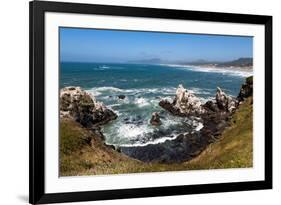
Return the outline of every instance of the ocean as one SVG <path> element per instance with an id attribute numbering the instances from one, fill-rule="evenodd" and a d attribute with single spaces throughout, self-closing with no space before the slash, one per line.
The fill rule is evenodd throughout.
<path id="1" fill-rule="evenodd" d="M 221 87 L 228 95 L 237 96 L 239 92 L 240 88 L 246 77 L 253 74 L 248 71 L 222 69 L 204 68 L 188 66 L 174 65 L 125 64 L 117 63 L 84 63 L 62 62 L 60 65 L 60 88 L 68 86 L 79 86 L 93 95 L 97 100 L 102 102 L 108 107 L 115 111 L 118 115 L 117 119 L 102 127 L 102 131 L 105 136 L 107 144 L 124 147 L 145 146 L 151 144 L 155 144 L 162 143 L 168 140 L 174 140 L 180 133 L 194 132 L 198 131 L 202 126 L 200 120 L 177 117 L 171 115 L 162 109 L 158 104 L 163 97 L 172 100 L 175 95 L 176 89 L 180 84 L 200 98 L 204 103 L 208 100 L 214 99 L 217 87 Z M 152 112 L 159 112 L 162 124 L 159 126 L 154 126 L 149 123 Z M 119 98 L 120 95 L 125 95 L 124 99 Z"/>

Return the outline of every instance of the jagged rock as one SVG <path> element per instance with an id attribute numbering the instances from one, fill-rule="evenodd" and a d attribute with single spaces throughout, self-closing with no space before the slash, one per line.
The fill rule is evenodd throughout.
<path id="1" fill-rule="evenodd" d="M 167 100 L 160 100 L 159 105 L 170 112 L 175 115 L 191 115 L 193 114 L 198 115 L 204 113 L 205 111 L 200 101 L 194 94 L 190 92 L 181 85 L 179 85 L 176 91 L 176 97 L 175 97 L 173 102 L 172 103 Z"/>
<path id="2" fill-rule="evenodd" d="M 240 103 L 240 101 L 244 101 L 244 99 L 248 97 L 253 95 L 253 76 L 246 78 L 246 82 L 243 84 L 242 85 L 239 93 L 237 98 Z"/>
<path id="3" fill-rule="evenodd" d="M 161 122 L 160 117 L 158 112 L 153 112 L 152 115 L 152 117 L 150 121 L 151 124 L 157 126 L 161 124 Z"/>
<path id="4" fill-rule="evenodd" d="M 219 112 L 219 109 L 216 103 L 210 100 L 211 101 L 207 101 L 204 105 L 204 107 L 207 111 L 218 112 Z"/>
<path id="5" fill-rule="evenodd" d="M 205 113 L 212 112 L 233 112 L 237 107 L 237 100 L 227 95 L 218 87 L 217 90 L 216 94 L 215 101 L 208 101 L 204 104 L 202 104 L 200 100 L 194 94 L 190 92 L 181 85 L 180 84 L 178 88 L 176 91 L 176 96 L 174 99 L 172 103 L 168 100 L 164 99 L 159 102 L 159 105 L 166 110 L 175 115 L 182 116 L 193 115 L 197 115 L 199 116 Z"/>
<path id="6" fill-rule="evenodd" d="M 184 114 L 180 113 L 180 112 L 169 100 L 165 99 L 163 101 L 162 99 L 159 103 L 159 107 L 160 106 L 174 115 L 184 116 Z"/>
<path id="7" fill-rule="evenodd" d="M 69 117 L 73 119 L 81 124 L 86 127 L 90 127 L 99 125 L 104 124 L 108 122 L 117 118 L 117 115 L 100 102 L 97 102 L 95 98 L 85 91 L 78 87 L 66 87 L 60 90 L 60 117 Z"/>
<path id="8" fill-rule="evenodd" d="M 219 109 L 225 111 L 229 112 L 233 112 L 236 108 L 237 107 L 236 104 L 237 106 L 236 100 L 231 98 L 231 97 L 227 95 L 218 87 L 217 86 L 216 99 L 216 103 Z"/>

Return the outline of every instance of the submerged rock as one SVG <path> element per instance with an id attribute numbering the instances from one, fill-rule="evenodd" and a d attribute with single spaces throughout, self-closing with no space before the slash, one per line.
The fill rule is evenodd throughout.
<path id="1" fill-rule="evenodd" d="M 86 127 L 90 127 L 99 125 L 104 124 L 108 122 L 117 118 L 117 116 L 112 110 L 108 109 L 105 105 L 100 102 L 96 101 L 96 99 L 88 93 L 79 87 L 66 87 L 60 90 L 60 117 L 67 117 L 72 118 L 81 124 Z"/>
<path id="2" fill-rule="evenodd" d="M 177 89 L 176 91 L 176 95 L 172 103 L 165 99 L 160 101 L 159 105 L 173 114 L 182 116 L 187 115 L 199 115 L 205 112 L 205 110 L 200 100 L 194 94 L 190 92 L 186 89 L 180 84 Z"/>
<path id="3" fill-rule="evenodd" d="M 160 116 L 158 112 L 153 112 L 152 115 L 152 117 L 150 121 L 151 124 L 157 126 L 161 124 Z"/>
<path id="4" fill-rule="evenodd" d="M 123 98 L 124 100 L 126 96 L 124 95 L 118 95 L 118 98 L 123 100 Z"/>

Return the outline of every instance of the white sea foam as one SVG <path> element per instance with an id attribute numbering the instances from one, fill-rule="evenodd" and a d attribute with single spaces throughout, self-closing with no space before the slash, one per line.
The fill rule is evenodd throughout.
<path id="1" fill-rule="evenodd" d="M 197 132 L 201 130 L 204 126 L 200 121 L 195 129 L 196 132 L 197 130 Z"/>
<path id="2" fill-rule="evenodd" d="M 114 93 L 118 92 L 122 92 L 124 90 L 114 87 L 94 87 L 92 88 L 88 90 L 86 90 L 94 96 L 99 96 L 103 94 L 103 92 L 110 92 Z"/>
<path id="3" fill-rule="evenodd" d="M 122 104 L 117 103 L 115 104 L 108 105 L 109 108 L 117 107 L 121 105 Z"/>
<path id="4" fill-rule="evenodd" d="M 174 126 L 179 124 L 180 123 L 176 120 L 172 119 L 166 119 L 161 121 L 163 126 L 166 127 Z"/>
<path id="5" fill-rule="evenodd" d="M 139 125 L 131 123 L 129 124 L 121 123 L 123 124 L 116 124 L 113 129 L 117 131 L 114 134 L 114 138 L 113 142 L 108 142 L 107 140 L 107 143 L 115 146 L 127 147 L 131 147 L 146 146 L 152 144 L 158 144 L 166 142 L 168 140 L 173 140 L 177 138 L 180 134 L 177 129 L 175 132 L 171 133 L 166 136 L 160 137 L 156 139 L 148 139 L 147 137 L 159 128 L 156 128 L 149 125 L 149 123 Z M 182 119 L 171 116 L 169 116 L 164 119 L 162 119 L 162 127 L 163 127 L 167 128 L 172 126 L 181 124 L 182 123 Z M 193 128 L 195 132 L 199 131 L 203 128 L 203 124 L 199 121 L 197 121 L 201 119 L 186 119 L 186 123 L 187 121 Z M 185 132 L 181 134 L 186 134 L 190 132 Z"/>
<path id="6" fill-rule="evenodd" d="M 173 102 L 173 98 L 171 97 L 161 97 L 162 100 L 166 100 L 171 103 Z"/>
<path id="7" fill-rule="evenodd" d="M 166 96 L 165 95 L 175 96 L 176 88 L 171 87 L 165 88 L 150 88 L 130 89 L 122 89 L 115 87 L 94 87 L 94 88 L 87 90 L 91 94 L 96 97 L 96 96 L 107 95 L 107 96 L 112 95 L 117 95 L 122 94 L 130 96 L 141 95 L 139 96 L 151 93 L 157 95 L 162 99 L 166 99 L 170 101 L 173 101 L 172 97 Z M 209 89 L 204 89 L 193 87 L 188 88 L 188 90 L 192 93 L 200 95 L 200 94 L 207 95 L 212 95 L 213 90 Z M 135 98 L 134 103 L 140 106 L 140 107 L 149 105 L 149 103 L 147 99 L 142 97 L 140 98 Z M 122 99 L 122 103 L 130 103 L 127 97 L 126 99 Z M 153 105 L 157 101 L 151 101 Z M 161 96 L 164 95 L 165 97 Z"/>
<path id="8" fill-rule="evenodd" d="M 146 98 L 136 98 L 134 101 L 134 103 L 138 105 L 140 107 L 149 106 L 150 104 Z"/>
<path id="9" fill-rule="evenodd" d="M 116 87 L 112 87 L 111 86 L 107 87 L 94 87 L 90 90 L 93 90 L 101 92 L 108 92 L 110 91 L 115 92 L 136 94 L 145 93 L 155 93 L 170 94 L 174 94 L 176 90 L 176 88 L 175 87 L 159 88 L 144 88 L 126 89 L 121 89 Z M 121 81 L 125 81 L 124 79 Z"/>
<path id="10" fill-rule="evenodd" d="M 86 90 L 94 96 L 107 95 L 115 95 L 122 94 L 130 96 L 150 94 L 154 94 L 157 95 L 163 99 L 167 97 L 168 99 L 169 97 L 168 96 L 164 97 L 161 97 L 167 95 L 174 96 L 176 92 L 176 87 L 156 88 L 146 88 L 126 89 L 121 89 L 116 87 L 112 87 L 110 86 L 108 87 L 93 87 L 92 89 Z M 189 90 L 189 91 L 195 94 L 211 95 L 213 90 L 209 89 L 203 89 L 195 87 L 191 87 L 187 89 Z M 141 100 L 136 99 L 135 102 L 137 104 L 142 104 L 145 99 L 141 99 Z M 146 102 L 145 105 L 149 105 Z"/>
<path id="11" fill-rule="evenodd" d="M 148 133 L 153 132 L 153 131 L 154 130 L 146 125 L 125 124 L 122 124 L 122 125 L 118 127 L 117 132 L 118 135 L 121 136 L 125 137 L 129 139 L 136 139 L 142 136 L 143 136 Z"/>
<path id="12" fill-rule="evenodd" d="M 215 101 L 215 97 L 213 96 L 211 97 L 199 97 L 200 100 L 203 104 L 207 102 L 208 101 Z"/>
<path id="13" fill-rule="evenodd" d="M 110 87 L 103 87 L 91 88 L 93 89 L 100 92 L 108 91 L 115 92 L 122 92 L 123 90 L 119 88 L 108 86 Z"/>
<path id="14" fill-rule="evenodd" d="M 111 68 L 108 66 L 102 65 L 104 66 L 102 66 L 99 68 L 106 69 Z"/>
<path id="15" fill-rule="evenodd" d="M 208 72 L 221 73 L 225 75 L 231 75 L 235 76 L 248 77 L 254 74 L 252 70 L 247 70 L 243 68 L 239 68 L 235 67 L 235 68 L 224 67 L 220 68 L 204 66 L 183 65 L 172 64 L 165 64 L 165 66 L 174 67 L 178 69 L 184 69 L 193 71 L 204 72 Z"/>
<path id="16" fill-rule="evenodd" d="M 163 143 L 167 141 L 171 141 L 176 139 L 179 136 L 175 135 L 172 135 L 172 137 L 163 137 L 156 139 L 152 141 L 149 141 L 145 143 L 141 143 L 127 144 L 122 144 L 120 145 L 114 144 L 114 146 L 125 147 L 143 147 L 148 145 L 159 144 Z"/>
<path id="17" fill-rule="evenodd" d="M 195 94 L 199 94 L 208 95 L 212 94 L 211 91 L 213 90 L 209 89 L 203 89 L 195 87 L 189 87 L 191 88 L 187 88 L 191 93 Z"/>
<path id="18" fill-rule="evenodd" d="M 95 97 L 95 96 L 99 96 L 103 94 L 102 93 L 94 89 L 89 89 L 91 90 L 86 90 L 87 92 L 91 94 Z"/>

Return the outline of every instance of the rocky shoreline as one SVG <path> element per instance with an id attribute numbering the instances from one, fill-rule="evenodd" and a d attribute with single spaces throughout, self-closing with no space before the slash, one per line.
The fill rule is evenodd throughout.
<path id="1" fill-rule="evenodd" d="M 183 118 L 195 119 L 203 124 L 202 128 L 190 133 L 182 133 L 172 140 L 166 140 L 165 142 L 157 144 L 149 144 L 145 146 L 119 147 L 111 147 L 114 149 L 136 159 L 146 162 L 155 162 L 170 163 L 181 162 L 189 160 L 200 154 L 209 144 L 215 142 L 220 138 L 221 134 L 228 125 L 233 114 L 246 97 L 251 96 L 253 91 L 253 84 L 252 77 L 248 77 L 242 86 L 237 97 L 230 97 L 218 87 L 214 101 L 209 101 L 203 103 L 192 93 L 179 84 L 174 100 L 171 102 L 165 99 L 160 100 L 159 104 L 164 110 L 164 112 L 168 112 L 176 116 Z M 84 127 L 94 132 L 104 140 L 104 137 L 101 131 L 101 126 L 117 118 L 117 114 L 112 110 L 108 108 L 100 102 L 96 101 L 95 97 L 78 87 L 64 87 L 60 93 L 60 118 L 69 118 L 79 123 Z M 158 112 L 153 112 L 150 122 L 153 126 L 157 126 L 161 124 L 161 117 Z"/>

